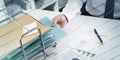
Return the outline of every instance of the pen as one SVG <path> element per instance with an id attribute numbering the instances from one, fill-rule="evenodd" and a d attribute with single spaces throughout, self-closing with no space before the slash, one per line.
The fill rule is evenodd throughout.
<path id="1" fill-rule="evenodd" d="M 94 27 L 94 31 L 100 42 L 103 44 L 103 42 L 99 34 L 95 28 Z"/>

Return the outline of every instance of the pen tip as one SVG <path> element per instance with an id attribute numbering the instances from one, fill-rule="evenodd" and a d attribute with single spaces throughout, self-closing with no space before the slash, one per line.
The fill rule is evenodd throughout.
<path id="1" fill-rule="evenodd" d="M 99 45 L 103 45 L 103 43 L 99 42 L 98 43 Z"/>

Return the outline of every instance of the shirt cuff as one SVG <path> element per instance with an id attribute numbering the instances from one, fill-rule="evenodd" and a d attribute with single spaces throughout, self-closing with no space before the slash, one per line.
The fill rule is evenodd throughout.
<path id="1" fill-rule="evenodd" d="M 61 14 L 64 14 L 66 18 L 68 21 L 68 23 L 71 19 L 72 21 L 72 19 L 75 15 L 76 14 L 66 13 L 62 12 Z"/>

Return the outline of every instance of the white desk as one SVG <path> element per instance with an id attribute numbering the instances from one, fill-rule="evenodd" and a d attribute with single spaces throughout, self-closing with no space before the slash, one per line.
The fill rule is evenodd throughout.
<path id="1" fill-rule="evenodd" d="M 119 54 L 120 48 L 120 32 L 119 34 L 120 28 L 120 21 L 118 20 L 114 20 L 102 18 L 93 17 L 85 16 L 76 15 L 71 22 L 67 24 L 68 25 L 64 27 L 66 28 L 62 28 L 67 32 L 68 32 L 69 35 L 65 38 L 59 43 L 59 47 L 55 50 L 56 54 L 57 52 L 58 54 L 52 57 L 48 57 L 48 60 L 56 59 L 59 60 L 67 60 L 68 57 L 68 59 L 72 58 L 67 56 L 72 56 L 72 52 L 71 55 L 67 54 L 68 50 L 76 51 L 74 50 L 79 49 L 81 50 L 90 52 L 96 54 L 95 56 L 91 58 L 89 57 L 83 56 L 83 55 L 79 53 L 80 54 L 77 54 L 78 52 L 76 54 L 76 55 L 78 58 L 82 58 L 87 60 L 111 60 L 109 59 L 115 60 L 119 60 L 120 58 L 120 52 Z M 44 11 L 37 10 L 35 10 L 29 13 L 29 14 L 33 16 L 34 18 L 39 19 L 40 19 L 40 15 L 42 17 L 46 16 L 50 18 L 51 19 L 56 15 L 60 13 L 56 12 Z M 101 45 L 98 43 L 99 41 L 93 30 L 95 28 L 96 28 L 101 37 L 103 41 L 103 45 Z M 75 55 L 73 55 L 74 56 L 75 58 Z"/>
<path id="2" fill-rule="evenodd" d="M 96 54 L 94 57 L 90 58 L 91 57 L 87 57 L 83 55 L 82 54 L 82 53 L 77 52 L 76 55 L 78 58 L 83 58 L 83 60 L 111 60 L 109 59 L 114 60 L 119 60 L 120 58 L 120 52 L 119 54 L 120 48 L 120 32 L 119 34 L 120 28 L 120 21 L 118 20 L 113 20 L 102 18 L 98 18 L 94 17 L 84 16 L 76 15 L 70 23 L 68 23 L 68 25 L 64 28 L 69 34 L 69 36 L 62 40 L 63 41 L 59 44 L 61 45 L 65 45 L 63 46 L 62 46 L 62 50 L 60 51 L 63 51 L 63 48 L 64 48 L 66 52 L 59 54 L 57 55 L 62 56 L 57 59 L 60 60 L 58 59 L 62 59 L 63 56 L 67 58 L 68 57 L 68 59 L 72 57 L 69 57 L 65 54 L 70 50 L 75 51 L 77 50 L 75 49 L 78 49 L 89 52 Z M 103 45 L 101 45 L 98 43 L 99 41 L 93 30 L 95 28 L 96 28 L 101 37 L 103 41 Z M 71 54 L 73 54 L 72 52 Z"/>

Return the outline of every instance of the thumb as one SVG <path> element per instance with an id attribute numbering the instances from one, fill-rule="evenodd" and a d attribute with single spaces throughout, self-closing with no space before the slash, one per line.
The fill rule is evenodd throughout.
<path id="1" fill-rule="evenodd" d="M 57 24 L 57 19 L 55 17 L 53 20 L 52 26 L 58 25 Z"/>

